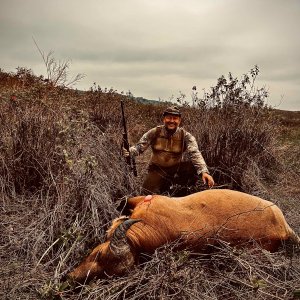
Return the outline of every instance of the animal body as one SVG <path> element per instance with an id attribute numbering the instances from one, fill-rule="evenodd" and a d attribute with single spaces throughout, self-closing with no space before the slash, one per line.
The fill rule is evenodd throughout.
<path id="1" fill-rule="evenodd" d="M 270 251 L 276 251 L 283 241 L 290 240 L 299 244 L 299 238 L 287 223 L 281 210 L 273 203 L 251 195 L 231 190 L 208 190 L 179 198 L 172 198 L 160 195 L 135 197 L 128 200 L 128 205 L 132 212 L 130 217 L 121 217 L 113 221 L 112 225 L 108 232 L 106 241 L 95 248 L 73 272 L 69 273 L 69 277 L 76 281 L 81 282 L 96 276 L 109 275 L 122 275 L 131 269 L 137 261 L 140 253 L 150 253 L 162 245 L 178 240 L 181 248 L 187 248 L 196 251 L 202 251 L 215 244 L 219 239 L 234 245 L 249 245 L 258 244 L 263 248 Z"/>

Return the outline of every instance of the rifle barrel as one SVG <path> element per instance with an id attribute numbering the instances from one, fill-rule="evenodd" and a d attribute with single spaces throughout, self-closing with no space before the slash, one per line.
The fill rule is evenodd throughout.
<path id="1" fill-rule="evenodd" d="M 122 113 L 123 129 L 124 129 L 123 136 L 123 146 L 129 153 L 130 144 L 129 146 L 128 135 L 127 131 L 126 120 L 124 110 L 124 104 L 122 99 L 121 101 L 121 109 Z M 137 176 L 137 172 L 135 159 L 134 157 L 130 157 L 130 154 L 127 158 L 126 156 L 126 161 L 134 175 L 135 176 Z"/>

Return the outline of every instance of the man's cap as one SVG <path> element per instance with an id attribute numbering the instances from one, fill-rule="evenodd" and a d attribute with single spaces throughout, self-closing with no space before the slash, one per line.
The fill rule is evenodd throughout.
<path id="1" fill-rule="evenodd" d="M 181 113 L 178 107 L 176 106 L 170 106 L 172 107 L 168 107 L 163 113 L 163 116 L 170 115 L 176 115 L 181 116 Z"/>

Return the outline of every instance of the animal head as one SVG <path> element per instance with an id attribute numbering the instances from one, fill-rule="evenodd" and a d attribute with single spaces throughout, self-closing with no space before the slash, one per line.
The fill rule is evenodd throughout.
<path id="1" fill-rule="evenodd" d="M 67 275 L 68 279 L 76 282 L 83 283 L 88 281 L 95 277 L 102 277 L 106 275 L 110 276 L 115 275 L 121 275 L 129 271 L 136 261 L 136 255 L 133 249 L 131 249 L 126 237 L 126 233 L 130 226 L 137 222 L 142 221 L 139 219 L 130 219 L 118 218 L 113 224 L 108 233 L 108 240 L 105 242 L 97 246 L 83 261 L 78 267 Z"/>

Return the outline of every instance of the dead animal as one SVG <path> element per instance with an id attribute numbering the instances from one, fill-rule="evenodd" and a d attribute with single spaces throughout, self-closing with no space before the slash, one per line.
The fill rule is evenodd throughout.
<path id="1" fill-rule="evenodd" d="M 290 241 L 299 245 L 300 239 L 287 223 L 281 210 L 273 203 L 245 193 L 229 190 L 209 190 L 178 198 L 174 198 L 158 195 L 140 196 L 128 199 L 128 206 L 132 211 L 130 217 L 121 217 L 113 221 L 111 227 L 108 231 L 106 242 L 99 245 L 91 252 L 75 270 L 68 274 L 68 277 L 77 282 L 83 282 L 94 277 L 121 275 L 131 270 L 138 260 L 139 254 L 153 252 L 162 245 L 179 240 L 181 249 L 186 248 L 196 251 L 204 251 L 218 240 L 224 241 L 233 246 L 244 244 L 252 248 L 254 244 L 272 252 L 277 250 L 283 241 Z"/>

